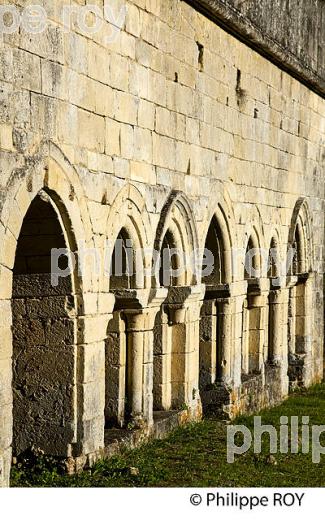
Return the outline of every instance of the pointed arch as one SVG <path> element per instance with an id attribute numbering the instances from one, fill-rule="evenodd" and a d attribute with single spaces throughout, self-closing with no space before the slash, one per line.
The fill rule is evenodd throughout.
<path id="1" fill-rule="evenodd" d="M 293 212 L 290 225 L 288 238 L 287 263 L 291 276 L 288 277 L 289 295 L 288 324 L 288 371 L 290 387 L 294 388 L 298 386 L 308 385 L 310 378 L 310 368 L 312 355 L 311 326 L 313 322 L 313 307 L 311 303 L 312 294 L 311 296 L 312 287 L 308 280 L 309 276 L 313 269 L 313 250 L 312 227 L 312 220 L 307 200 L 302 197 L 297 200 Z"/>
<path id="2" fill-rule="evenodd" d="M 297 264 L 293 267 L 298 271 L 294 274 L 308 273 L 313 270 L 313 250 L 312 227 L 312 220 L 307 200 L 301 196 L 296 203 L 293 212 L 290 225 L 288 239 L 288 255 L 291 247 L 297 250 L 296 258 Z"/>
<path id="3" fill-rule="evenodd" d="M 250 230 L 249 234 L 246 238 L 245 258 L 244 263 L 244 279 L 256 278 L 261 276 L 262 264 L 262 249 L 260 243 L 260 236 L 255 226 L 253 225 Z"/>
<path id="4" fill-rule="evenodd" d="M 214 229 L 218 232 L 221 248 L 222 246 L 222 256 L 221 260 L 223 265 L 221 278 L 223 283 L 232 283 L 234 275 L 233 254 L 233 249 L 236 242 L 236 227 L 234 214 L 231 200 L 225 188 L 220 185 L 220 193 L 217 186 L 216 189 L 216 197 L 211 198 L 206 212 L 206 217 L 201 228 L 200 236 L 201 240 L 200 247 L 203 254 L 209 230 Z M 201 266 L 203 261 L 201 257 Z"/>
<path id="5" fill-rule="evenodd" d="M 133 250 L 134 264 L 135 286 L 138 288 L 149 288 L 151 281 L 150 273 L 151 259 L 151 254 L 148 252 L 151 250 L 153 241 L 151 224 L 145 200 L 139 190 L 133 184 L 126 184 L 120 191 L 114 200 L 110 209 L 106 227 L 107 231 L 107 237 L 109 249 L 113 252 L 117 239 L 122 232 L 129 242 L 129 248 Z M 112 260 L 110 260 L 110 269 Z"/>
<path id="6" fill-rule="evenodd" d="M 264 257 L 268 255 L 268 250 L 265 244 L 265 234 L 263 222 L 260 211 L 255 205 L 249 204 L 241 204 L 239 208 L 239 213 L 237 216 L 237 221 L 244 224 L 238 226 L 238 232 L 236 248 L 236 270 L 239 281 L 240 280 L 247 278 L 247 270 L 245 266 L 248 252 L 250 250 L 254 250 L 252 254 L 248 254 L 248 264 L 252 264 L 256 271 L 254 278 L 258 278 L 262 276 L 263 273 Z"/>
<path id="7" fill-rule="evenodd" d="M 267 261 L 265 268 L 265 276 L 269 278 L 274 278 L 279 277 L 281 273 L 279 271 L 280 264 L 281 258 L 281 245 L 279 233 L 277 229 L 273 229 L 271 235 L 269 242 Z"/>
<path id="8" fill-rule="evenodd" d="M 199 241 L 195 219 L 191 204 L 185 195 L 179 191 L 173 191 L 170 195 L 163 208 L 157 228 L 154 242 L 155 268 L 154 284 L 159 286 L 159 269 L 157 269 L 157 262 L 163 247 L 164 240 L 168 231 L 170 237 L 172 237 L 171 243 L 175 249 L 179 252 L 178 267 L 179 276 L 175 282 L 178 285 L 192 285 L 197 283 L 197 274 L 196 272 L 198 248 Z"/>

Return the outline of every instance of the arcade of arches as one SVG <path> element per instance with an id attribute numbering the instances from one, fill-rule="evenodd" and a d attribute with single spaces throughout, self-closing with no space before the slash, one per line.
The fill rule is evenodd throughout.
<path id="1" fill-rule="evenodd" d="M 181 192 L 172 192 L 162 210 L 152 247 L 150 276 L 145 268 L 148 263 L 141 248 L 136 253 L 135 248 L 146 245 L 148 229 L 134 223 L 134 207 L 140 202 L 116 197 L 121 212 L 128 207 L 123 219 L 115 219 L 113 206 L 112 250 L 106 275 L 107 299 L 101 317 L 106 325 L 102 339 L 96 339 L 96 322 L 91 322 L 93 341 L 86 338 L 86 304 L 82 284 L 86 282 L 86 270 L 93 274 L 95 263 L 80 273 L 77 266 L 53 284 L 52 249 L 61 251 L 59 270 L 63 274 L 68 267 L 67 248 L 76 254 L 76 246 L 71 248 L 73 232 L 58 196 L 45 188 L 40 190 L 31 201 L 22 222 L 15 250 L 11 304 L 12 320 L 12 363 L 13 419 L 12 452 L 15 458 L 35 446 L 46 453 L 69 460 L 76 468 L 106 453 L 105 446 L 125 431 L 153 432 L 161 420 L 173 417 L 178 420 L 199 419 L 203 411 L 229 417 L 279 402 L 296 386 L 307 385 L 321 377 L 320 360 L 314 355 L 311 329 L 314 273 L 311 268 L 311 243 L 309 215 L 307 201 L 299 199 L 293 211 L 287 242 L 281 246 L 278 233 L 268 239 L 269 248 L 264 255 L 258 228 L 253 226 L 240 255 L 234 244 L 235 232 L 219 204 L 206 227 L 205 240 L 200 243 L 191 204 Z M 288 271 L 283 277 L 279 257 L 284 249 L 287 254 Z M 186 259 L 195 255 L 199 270 L 190 269 Z M 212 259 L 211 269 L 205 258 L 208 253 Z M 241 266 L 236 273 L 236 260 Z"/>

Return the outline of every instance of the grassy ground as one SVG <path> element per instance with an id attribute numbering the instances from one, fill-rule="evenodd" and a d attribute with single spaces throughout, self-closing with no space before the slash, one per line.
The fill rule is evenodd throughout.
<path id="1" fill-rule="evenodd" d="M 325 456 L 321 456 L 320 464 L 313 464 L 311 454 L 276 454 L 270 457 L 269 442 L 263 442 L 261 454 L 257 455 L 251 450 L 244 455 L 237 456 L 234 464 L 228 464 L 226 458 L 226 425 L 211 419 L 207 419 L 198 424 L 191 424 L 174 432 L 165 440 L 151 442 L 143 447 L 99 463 L 91 469 L 77 476 L 69 477 L 61 473 L 60 468 L 50 461 L 40 458 L 36 461 L 27 462 L 26 467 L 19 465 L 13 467 L 11 485 L 18 487 L 139 487 L 286 487 L 307 487 L 325 486 Z M 303 416 L 310 416 L 310 425 L 325 424 L 325 385 L 318 385 L 291 397 L 281 405 L 261 413 L 262 423 L 273 425 L 279 429 L 281 416 L 299 416 L 299 427 Z M 244 416 L 235 421 L 252 429 L 253 417 Z M 325 447 L 325 433 L 320 438 Z"/>

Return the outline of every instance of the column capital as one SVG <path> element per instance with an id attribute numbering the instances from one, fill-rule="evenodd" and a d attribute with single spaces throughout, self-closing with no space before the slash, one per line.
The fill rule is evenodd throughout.
<path id="1" fill-rule="evenodd" d="M 217 299 L 217 304 L 221 306 L 220 314 L 228 314 L 232 308 L 233 303 L 234 305 L 235 299 L 236 298 L 230 297 L 226 298 L 223 298 Z"/>
<path id="2" fill-rule="evenodd" d="M 145 328 L 145 317 L 141 310 L 137 309 L 126 309 L 123 313 L 125 316 L 127 320 L 127 331 L 130 332 L 143 332 Z"/>
<path id="3" fill-rule="evenodd" d="M 274 305 L 277 304 L 282 304 L 283 302 L 283 289 L 278 289 L 276 290 L 270 290 L 269 295 L 269 302 Z"/>
<path id="4" fill-rule="evenodd" d="M 169 288 L 168 296 L 165 304 L 168 308 L 170 316 L 170 320 L 174 323 L 184 323 L 186 319 L 193 322 L 193 313 L 199 315 L 203 302 L 205 291 L 205 285 L 195 285 L 197 286 L 175 287 Z"/>
<path id="5" fill-rule="evenodd" d="M 144 290 L 130 291 L 128 299 L 124 297 L 128 295 L 123 294 L 123 299 L 121 299 L 121 303 L 123 306 L 123 312 L 127 318 L 128 324 L 128 330 L 135 331 L 142 331 L 151 330 L 154 326 L 155 319 L 157 314 L 160 310 L 162 305 L 166 299 L 168 292 L 167 288 L 159 288 L 144 292 L 142 291 Z"/>
<path id="6" fill-rule="evenodd" d="M 183 307 L 190 302 L 199 302 L 203 300 L 205 292 L 205 287 L 204 283 L 199 285 L 191 286 L 173 286 L 168 288 L 168 293 L 167 298 L 165 304 L 176 305 Z"/>
<path id="7" fill-rule="evenodd" d="M 117 289 L 112 291 L 115 297 L 116 308 L 135 310 L 136 309 L 141 310 L 141 308 L 147 307 L 150 296 L 151 289 Z"/>

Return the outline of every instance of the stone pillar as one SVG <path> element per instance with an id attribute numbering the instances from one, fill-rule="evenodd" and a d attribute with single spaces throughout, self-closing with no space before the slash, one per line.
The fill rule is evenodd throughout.
<path id="1" fill-rule="evenodd" d="M 168 307 L 170 336 L 169 334 L 170 345 L 168 348 L 171 357 L 170 362 L 170 375 L 169 379 L 171 400 L 170 404 L 170 408 L 175 409 L 181 408 L 187 404 L 188 396 L 188 379 L 189 349 L 189 341 L 188 336 L 190 325 L 186 322 L 189 318 L 189 313 L 184 303 L 184 306 L 170 305 Z"/>
<path id="2" fill-rule="evenodd" d="M 282 302 L 282 341 L 281 364 L 281 379 L 282 393 L 283 397 L 287 396 L 289 391 L 288 363 L 288 317 L 289 295 L 289 290 L 285 287 L 281 288 Z"/>
<path id="3" fill-rule="evenodd" d="M 76 347 L 77 363 L 77 371 L 76 413 L 77 421 L 76 442 L 73 448 L 72 456 L 80 459 L 80 466 L 84 463 L 83 457 L 93 454 L 104 447 L 105 413 L 105 345 L 108 324 L 113 315 L 114 299 L 113 294 L 102 294 L 98 300 L 98 308 L 100 312 L 90 314 L 91 307 L 87 304 L 85 308 L 85 315 L 77 317 L 78 343 Z"/>
<path id="4" fill-rule="evenodd" d="M 279 365 L 282 363 L 283 353 L 282 354 L 283 346 L 283 324 L 282 320 L 283 314 L 283 301 L 282 292 L 279 290 L 271 290 L 269 296 L 269 344 L 268 346 L 269 350 L 269 360 L 272 364 Z M 272 354 L 270 357 L 270 351 Z"/>
<path id="5" fill-rule="evenodd" d="M 229 289 L 232 303 L 232 330 L 233 332 L 232 345 L 231 375 L 233 387 L 235 389 L 241 388 L 242 372 L 245 371 L 245 351 L 247 346 L 246 339 L 246 326 L 247 296 L 247 281 L 239 281 L 231 284 Z"/>
<path id="6" fill-rule="evenodd" d="M 151 290 L 147 307 L 144 311 L 145 324 L 144 347 L 144 375 L 143 379 L 144 383 L 143 388 L 143 411 L 145 420 L 149 425 L 153 424 L 154 397 L 153 393 L 154 385 L 154 351 L 155 347 L 154 342 L 154 329 L 158 313 L 161 311 L 163 301 L 166 299 L 168 291 L 164 288 L 160 288 Z"/>
<path id="7" fill-rule="evenodd" d="M 202 303 L 203 291 L 203 286 L 198 286 L 194 287 L 190 287 L 190 292 L 182 303 L 168 304 L 168 309 L 170 320 L 169 327 L 171 327 L 171 378 L 170 382 L 171 388 L 171 399 L 170 406 L 177 409 L 185 406 L 193 416 L 199 416 L 201 413 L 201 405 L 199 391 L 199 334 L 200 312 Z"/>
<path id="8" fill-rule="evenodd" d="M 13 426 L 12 407 L 12 342 L 11 319 L 11 300 L 0 300 L 0 332 L 1 336 L 0 349 L 0 487 L 9 487 L 11 460 L 12 455 L 11 450 Z"/>
<path id="9" fill-rule="evenodd" d="M 219 348 L 220 356 L 219 364 L 221 369 L 220 377 L 222 382 L 227 385 L 230 385 L 232 380 L 232 366 L 233 354 L 232 350 L 233 340 L 233 300 L 230 298 L 218 299 L 218 318 L 220 321 L 220 336 L 219 340 L 220 350 Z"/>
<path id="10" fill-rule="evenodd" d="M 296 287 L 295 285 L 289 288 L 288 309 L 288 350 L 290 355 L 294 356 L 296 349 Z"/>
<path id="11" fill-rule="evenodd" d="M 270 291 L 269 296 L 269 346 L 268 344 L 269 351 L 268 362 L 275 368 L 276 366 L 276 373 L 279 373 L 279 390 L 277 390 L 280 397 L 284 397 L 288 395 L 288 387 L 289 383 L 288 374 L 288 328 L 287 324 L 288 320 L 288 297 L 289 293 L 287 288 L 278 288 Z"/>
<path id="12" fill-rule="evenodd" d="M 241 374 L 248 374 L 249 370 L 249 320 L 248 301 L 246 296 L 242 301 L 242 341 L 241 358 L 242 362 L 241 365 Z"/>
<path id="13" fill-rule="evenodd" d="M 308 386 L 312 384 L 313 378 L 313 362 L 314 364 L 312 348 L 313 320 L 313 310 L 312 297 L 314 278 L 310 275 L 304 284 L 304 288 L 302 296 L 304 301 L 303 304 L 303 327 L 304 349 L 305 358 L 303 380 L 304 378 L 304 385 L 308 387 Z"/>
<path id="14" fill-rule="evenodd" d="M 116 425 L 120 427 L 124 426 L 126 400 L 126 353 L 127 349 L 126 340 L 126 323 L 120 310 L 113 313 L 113 318 L 109 324 L 107 337 L 105 347 L 105 416 L 106 428 L 112 425 Z"/>
<path id="15" fill-rule="evenodd" d="M 171 345 L 172 347 L 171 335 L 172 329 L 169 325 L 169 318 L 164 305 L 163 305 L 160 312 L 158 321 L 155 325 L 154 352 L 154 387 L 153 391 L 154 395 L 154 408 L 156 411 L 161 410 L 166 410 L 170 409 L 171 403 Z"/>
<path id="16" fill-rule="evenodd" d="M 186 407 L 194 417 L 201 415 L 201 408 L 199 392 L 199 334 L 200 314 L 203 292 L 203 286 L 170 288 L 167 300 L 164 304 L 161 319 L 161 343 L 156 350 L 155 359 L 155 386 L 159 377 L 160 391 L 155 390 L 156 404 L 161 410 L 181 409 Z"/>
<path id="17" fill-rule="evenodd" d="M 199 382 L 201 391 L 215 383 L 217 378 L 217 354 L 219 347 L 219 340 L 217 336 L 218 326 L 218 316 L 216 300 L 214 299 L 208 299 L 203 301 L 200 324 L 199 371 Z"/>
<path id="18" fill-rule="evenodd" d="M 305 351 L 307 355 L 311 355 L 312 351 L 312 340 L 313 308 L 312 297 L 314 278 L 309 277 L 304 286 L 304 324 L 305 346 Z"/>
<path id="19" fill-rule="evenodd" d="M 263 351 L 265 328 L 265 317 L 266 301 L 267 297 L 266 292 L 262 294 L 248 294 L 248 338 L 249 360 L 248 364 L 250 373 L 259 372 L 263 365 Z"/>
<path id="20" fill-rule="evenodd" d="M 143 408 L 143 375 L 144 353 L 144 315 L 136 311 L 126 311 L 127 325 L 127 354 L 128 358 L 127 367 L 127 393 L 129 401 L 129 410 L 131 414 L 131 420 L 138 424 L 144 419 Z"/>
<path id="21" fill-rule="evenodd" d="M 193 417 L 200 417 L 202 412 L 199 388 L 199 337 L 200 317 L 203 295 L 205 290 L 204 286 L 191 287 L 192 292 L 186 303 L 187 312 L 186 321 L 186 338 L 185 361 L 185 403 Z"/>
<path id="22" fill-rule="evenodd" d="M 155 298 L 147 309 L 144 310 L 144 341 L 143 374 L 143 416 L 145 421 L 150 426 L 153 422 L 154 398 L 153 392 L 154 388 L 154 327 L 156 318 L 161 308 L 161 304 L 167 293 L 167 291 L 162 293 L 160 297 Z"/>
<path id="23" fill-rule="evenodd" d="M 302 386 L 307 386 L 311 383 L 313 376 L 312 345 L 312 325 L 313 321 L 312 317 L 313 313 L 312 297 L 313 277 L 306 274 L 304 275 L 294 276 L 289 280 L 288 287 L 290 292 L 288 310 L 289 313 L 288 322 L 289 329 L 288 333 L 289 339 L 289 375 L 291 387 Z"/>
<path id="24" fill-rule="evenodd" d="M 128 390 L 127 392 L 130 399 L 130 407 L 131 421 L 138 427 L 150 426 L 153 422 L 153 372 L 154 350 L 154 327 L 156 317 L 167 294 L 167 290 L 163 289 L 159 289 L 149 295 L 148 301 L 143 302 L 147 307 L 126 309 L 124 312 L 127 320 L 127 343 L 128 369 L 127 380 Z"/>

